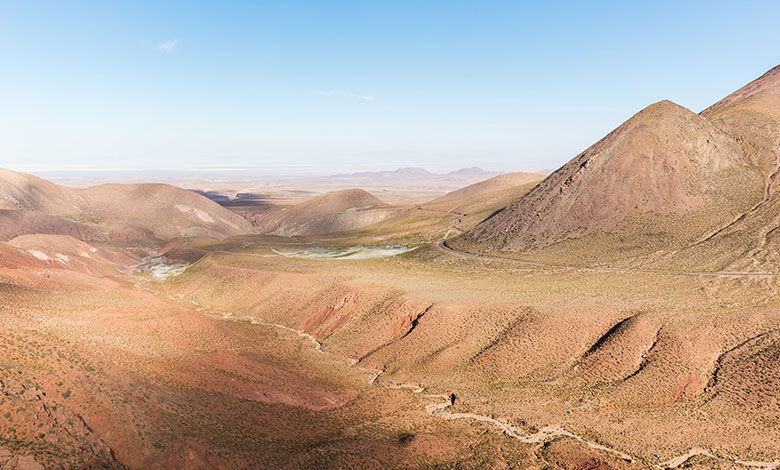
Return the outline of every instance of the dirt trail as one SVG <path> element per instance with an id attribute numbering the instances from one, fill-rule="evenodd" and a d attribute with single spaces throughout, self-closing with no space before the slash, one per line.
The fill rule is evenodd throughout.
<path id="1" fill-rule="evenodd" d="M 465 233 L 465 231 L 457 227 L 462 221 L 462 217 L 468 216 L 464 213 L 456 212 L 455 209 L 447 210 L 441 210 L 424 208 L 419 205 L 415 207 L 416 210 L 423 211 L 439 213 L 449 215 L 458 216 L 457 220 L 449 227 L 443 238 L 445 241 L 449 236 L 449 235 L 453 230 L 459 233 Z"/>
<path id="2" fill-rule="evenodd" d="M 495 256 L 474 254 L 457 250 L 451 247 L 447 244 L 447 240 L 443 240 L 434 244 L 434 247 L 445 253 L 459 256 L 463 258 L 507 262 L 536 266 L 599 272 L 626 273 L 667 274 L 676 275 L 709 276 L 724 277 L 780 277 L 780 273 L 773 272 L 717 271 L 684 271 L 652 269 L 587 266 L 570 265 L 557 263 L 551 263 L 525 260 Z"/>
<path id="3" fill-rule="evenodd" d="M 637 462 L 639 459 L 626 453 L 590 440 L 557 426 L 547 426 L 534 433 L 529 433 L 505 420 L 500 420 L 489 416 L 470 413 L 451 412 L 446 409 L 454 405 L 454 393 L 430 394 L 423 395 L 435 401 L 426 405 L 425 410 L 429 415 L 448 420 L 471 420 L 494 426 L 509 437 L 528 444 L 540 444 L 558 437 L 565 437 L 577 440 L 590 448 L 611 454 L 629 462 Z M 291 332 L 310 342 L 316 352 L 344 361 L 349 367 L 353 367 L 358 363 L 357 359 L 340 357 L 322 349 L 322 343 L 309 333 L 283 325 L 269 322 L 250 316 L 237 316 L 232 312 L 222 311 L 205 306 L 194 300 L 181 295 L 167 297 L 173 300 L 184 300 L 195 306 L 198 311 L 211 313 L 224 320 L 248 320 L 253 324 L 276 328 Z M 764 470 L 780 470 L 780 461 L 767 462 L 755 461 L 745 461 L 721 455 L 702 448 L 692 448 L 688 452 L 652 467 L 660 470 L 680 468 L 691 458 L 701 455 L 728 462 L 748 468 Z M 385 371 L 381 369 L 375 369 L 360 367 L 359 370 L 370 374 L 368 384 L 376 386 L 380 386 L 390 389 L 410 389 L 413 393 L 423 394 L 427 388 L 417 384 L 377 384 L 377 380 Z M 147 289 L 159 295 L 159 291 Z"/>
<path id="4" fill-rule="evenodd" d="M 508 436 L 528 444 L 539 444 L 558 437 L 565 437 L 577 440 L 593 449 L 612 454 L 629 462 L 637 462 L 636 458 L 626 453 L 590 440 L 557 426 L 547 426 L 534 433 L 528 433 L 521 428 L 506 421 L 479 414 L 452 412 L 446 410 L 454 404 L 453 394 L 426 394 L 425 397 L 435 400 L 445 400 L 426 404 L 425 409 L 428 414 L 447 420 L 473 420 L 494 426 Z M 681 467 L 694 456 L 705 455 L 712 458 L 724 460 L 749 468 L 772 470 L 780 469 L 780 462 L 743 461 L 719 456 L 705 449 L 695 448 L 685 453 L 653 468 L 670 469 Z M 225 320 L 248 320 L 253 324 L 262 325 L 289 331 L 310 342 L 316 352 L 333 356 L 332 354 L 323 350 L 322 345 L 315 337 L 303 331 L 279 324 L 267 322 L 255 317 L 239 317 L 230 312 L 217 311 L 201 305 L 196 301 L 178 296 L 177 298 L 188 301 L 202 310 L 212 311 Z M 419 385 L 409 384 L 393 385 L 376 383 L 378 378 L 383 374 L 385 370 L 360 367 L 359 370 L 372 374 L 367 382 L 371 385 L 382 386 L 391 389 L 410 389 L 415 393 L 423 394 L 427 390 Z M 358 363 L 354 358 L 341 358 L 351 367 Z"/>
<path id="5" fill-rule="evenodd" d="M 449 227 L 443 238 L 443 241 L 446 241 L 449 237 L 449 235 L 453 230 L 459 233 L 465 233 L 465 231 L 456 226 L 458 226 L 461 223 L 462 219 L 460 216 L 455 222 L 454 224 Z"/>
<path id="6" fill-rule="evenodd" d="M 754 214 L 770 201 L 772 197 L 776 192 L 775 184 L 776 185 L 778 176 L 780 176 L 780 148 L 778 148 L 777 153 L 778 157 L 777 158 L 775 170 L 768 175 L 766 179 L 764 195 L 761 201 L 756 204 L 747 211 L 739 215 L 735 219 L 723 226 L 705 235 L 691 245 L 694 246 L 701 244 L 713 238 L 727 229 L 731 227 L 748 216 Z"/>
<path id="7" fill-rule="evenodd" d="M 531 435 L 521 428 L 503 420 L 499 420 L 488 416 L 471 413 L 458 413 L 445 410 L 454 405 L 454 394 L 427 394 L 425 398 L 444 399 L 444 402 L 427 404 L 425 408 L 427 413 L 432 416 L 436 416 L 448 420 L 457 420 L 461 419 L 472 420 L 488 424 L 496 427 L 509 437 L 519 440 L 524 443 L 533 444 L 538 444 L 557 437 L 568 437 L 579 441 L 591 448 L 613 454 L 626 461 L 635 462 L 635 458 L 625 453 L 583 438 L 558 426 L 548 426 Z M 404 385 L 389 385 L 388 388 L 409 388 L 415 393 L 423 393 L 427 389 L 418 385 L 402 384 Z"/>
<path id="8" fill-rule="evenodd" d="M 462 221 L 459 217 L 456 222 L 450 227 L 443 240 L 434 243 L 434 247 L 445 253 L 459 256 L 463 258 L 496 261 L 501 261 L 536 266 L 601 272 L 624 273 L 666 274 L 681 275 L 727 277 L 780 277 L 780 273 L 771 272 L 729 271 L 686 271 L 651 269 L 568 265 L 559 263 L 551 263 L 477 254 L 456 250 L 447 244 L 449 232 L 453 229 L 465 234 L 465 231 L 457 227 Z M 780 165 L 772 175 L 767 191 L 767 198 L 776 192 L 769 189 L 780 174 Z M 764 238 L 772 231 L 780 227 L 776 227 L 765 234 Z"/>

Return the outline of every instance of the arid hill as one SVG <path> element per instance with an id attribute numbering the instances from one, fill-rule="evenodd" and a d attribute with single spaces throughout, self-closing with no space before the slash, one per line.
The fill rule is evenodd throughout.
<path id="1" fill-rule="evenodd" d="M 392 209 L 386 204 L 366 191 L 359 189 L 349 189 L 330 193 L 290 207 L 281 207 L 271 212 L 257 217 L 253 222 L 258 228 L 262 232 L 285 236 L 306 235 L 322 235 L 343 232 L 360 228 L 383 220 L 393 213 Z"/>
<path id="2" fill-rule="evenodd" d="M 107 241 L 108 235 L 100 227 L 90 224 L 77 222 L 63 218 L 27 210 L 0 210 L 0 240 L 10 240 L 17 236 L 27 234 L 53 234 L 68 235 L 84 241 Z"/>
<path id="3" fill-rule="evenodd" d="M 101 185 L 84 189 L 67 188 L 33 176 L 8 170 L 0 170 L 0 238 L 7 240 L 19 235 L 33 233 L 63 234 L 90 241 L 111 240 L 119 242 L 153 239 L 165 240 L 183 236 L 205 236 L 221 238 L 251 231 L 249 224 L 239 216 L 200 195 L 170 185 L 156 184 Z"/>
<path id="4" fill-rule="evenodd" d="M 749 189 L 760 189 L 762 196 L 752 207 L 699 238 L 694 244 L 681 252 L 673 261 L 679 265 L 695 260 L 704 260 L 708 269 L 749 270 L 777 270 L 780 266 L 780 240 L 776 229 L 780 223 L 780 197 L 778 193 L 778 175 L 780 171 L 780 65 L 744 87 L 700 113 L 717 127 L 734 139 L 753 163 L 762 169 L 765 178 L 760 184 Z"/>
<path id="5" fill-rule="evenodd" d="M 109 248 L 98 248 L 69 236 L 33 234 L 17 237 L 9 242 L 0 242 L 0 278 L 3 282 L 37 289 L 44 293 L 53 290 L 71 291 L 76 290 L 99 290 L 115 287 L 124 270 L 138 261 L 120 249 Z"/>
<path id="6" fill-rule="evenodd" d="M 74 218 L 78 217 L 87 210 L 87 202 L 77 196 L 76 191 L 50 182 L 32 175 L 0 168 L 0 209 L 9 210 L 20 210 L 37 212 L 43 214 Z"/>
<path id="7" fill-rule="evenodd" d="M 702 112 L 702 116 L 708 118 L 716 126 L 735 138 L 749 155 L 769 173 L 776 171 L 780 151 L 780 66 L 777 66 L 749 84 L 716 103 Z"/>
<path id="8" fill-rule="evenodd" d="M 662 101 L 644 109 L 601 140 L 549 176 L 527 194 L 500 213 L 480 224 L 468 236 L 469 241 L 486 242 L 496 248 L 512 251 L 543 247 L 565 240 L 595 233 L 615 232 L 631 228 L 635 234 L 652 233 L 667 240 L 690 240 L 712 228 L 726 222 L 758 201 L 763 179 L 762 171 L 746 156 L 735 140 L 716 127 L 707 119 L 669 101 Z M 759 188 L 755 192 L 745 188 Z"/>
<path id="9" fill-rule="evenodd" d="M 145 239 L 151 237 L 165 240 L 183 236 L 208 236 L 214 238 L 221 238 L 251 231 L 249 225 L 244 219 L 204 197 L 195 193 L 165 184 L 106 184 L 79 190 L 78 194 L 87 200 L 93 216 L 100 225 L 111 230 L 111 238 L 118 241 L 138 239 Z"/>
<path id="10" fill-rule="evenodd" d="M 431 203 L 450 201 L 458 199 L 472 197 L 505 189 L 522 185 L 533 182 L 539 181 L 545 177 L 537 173 L 517 172 L 512 172 L 499 175 L 462 188 L 435 199 Z"/>
<path id="11" fill-rule="evenodd" d="M 390 240 L 403 244 L 411 244 L 428 243 L 440 240 L 450 234 L 468 230 L 494 213 L 504 208 L 525 194 L 545 177 L 531 173 L 511 173 L 490 178 L 450 193 L 426 203 L 413 205 L 400 208 L 390 217 L 378 223 L 366 227 L 362 232 L 368 242 L 372 240 L 381 240 L 386 243 Z"/>
<path id="12" fill-rule="evenodd" d="M 118 258 L 127 263 L 132 263 L 136 261 L 126 256 L 120 257 L 104 249 L 98 248 L 67 235 L 31 234 L 17 237 L 10 241 L 8 245 L 23 250 L 25 254 L 34 258 L 49 267 L 98 275 L 116 275 L 118 270 L 122 265 L 115 262 L 109 258 Z"/>

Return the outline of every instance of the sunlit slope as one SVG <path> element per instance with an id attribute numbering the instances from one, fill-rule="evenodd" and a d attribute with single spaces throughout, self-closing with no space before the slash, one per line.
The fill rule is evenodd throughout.
<path id="1" fill-rule="evenodd" d="M 220 238 L 250 232 L 252 228 L 244 219 L 202 196 L 170 185 L 154 184 L 101 185 L 84 189 L 67 188 L 33 176 L 8 170 L 0 170 L 0 236 L 7 240 L 19 235 L 33 233 L 44 233 L 70 235 L 84 240 L 128 242 L 156 239 L 164 240 L 184 236 L 205 236 Z"/>
<path id="2" fill-rule="evenodd" d="M 293 206 L 280 207 L 265 214 L 255 216 L 253 223 L 259 231 L 276 235 L 289 236 L 312 236 L 346 232 L 382 221 L 394 213 L 393 209 L 370 193 L 360 189 L 349 189 L 326 194 Z"/>
<path id="3" fill-rule="evenodd" d="M 499 176 L 461 189 L 426 203 L 400 209 L 395 215 L 382 222 L 367 227 L 354 235 L 370 240 L 391 240 L 401 243 L 414 244 L 441 240 L 445 236 L 454 235 L 470 228 L 524 195 L 544 177 L 538 175 L 521 173 L 519 178 L 508 174 L 506 178 Z M 518 181 L 519 185 L 510 185 Z"/>
<path id="4" fill-rule="evenodd" d="M 267 256 L 252 252 L 216 253 L 205 258 L 168 286 L 173 293 L 222 309 L 282 323 L 316 336 L 328 353 L 358 361 L 357 367 L 385 369 L 380 383 L 421 383 L 439 389 L 447 387 L 457 394 L 462 411 L 494 416 L 515 416 L 523 425 L 540 426 L 556 423 L 659 463 L 660 457 L 673 457 L 697 445 L 771 460 L 774 443 L 770 430 L 776 392 L 760 384 L 763 376 L 771 383 L 775 337 L 770 333 L 780 328 L 776 312 L 776 280 L 712 278 L 658 274 L 602 273 L 579 270 L 538 268 L 510 263 L 462 259 L 422 249 L 393 259 L 335 262 Z M 732 404 L 746 400 L 753 404 L 748 409 L 766 409 L 770 420 L 764 420 Z"/>
<path id="5" fill-rule="evenodd" d="M 177 237 L 200 236 L 208 236 L 218 238 L 250 232 L 249 224 L 242 218 L 201 195 L 169 185 L 159 184 L 106 184 L 79 190 L 78 194 L 88 201 L 91 215 L 97 223 L 111 231 L 111 238 L 117 241 L 151 238 L 156 238 L 165 240 Z"/>
<path id="6" fill-rule="evenodd" d="M 476 227 L 467 237 L 469 242 L 502 251 L 517 251 L 548 246 L 565 240 L 581 238 L 591 234 L 620 233 L 629 238 L 625 243 L 641 243 L 641 234 L 650 233 L 668 243 L 684 243 L 729 220 L 755 203 L 760 198 L 760 191 L 745 191 L 745 188 L 761 187 L 762 172 L 749 161 L 735 142 L 704 118 L 669 101 L 662 101 L 646 108 L 594 145 L 549 176 L 532 190 L 505 210 Z"/>
<path id="7" fill-rule="evenodd" d="M 434 204 L 451 201 L 456 201 L 461 202 L 480 195 L 520 186 L 529 183 L 541 181 L 545 176 L 537 173 L 518 172 L 505 173 L 451 192 L 430 202 Z"/>
<path id="8" fill-rule="evenodd" d="M 675 258 L 675 262 L 685 262 L 685 258 L 696 260 L 714 269 L 743 270 L 780 270 L 780 241 L 777 229 L 780 224 L 780 199 L 778 192 L 780 165 L 780 65 L 702 112 L 703 116 L 736 141 L 754 164 L 761 167 L 765 176 L 761 184 L 762 198 L 748 210 L 698 239 L 696 243 Z"/>
<path id="9" fill-rule="evenodd" d="M 770 173 L 777 168 L 778 153 L 780 149 L 780 66 L 777 66 L 752 82 L 706 109 L 701 114 L 726 133 L 734 137 L 752 159 Z"/>
<path id="10" fill-rule="evenodd" d="M 0 209 L 7 210 L 19 210 L 36 212 L 44 214 L 73 218 L 77 217 L 87 211 L 87 201 L 79 197 L 76 191 L 50 182 L 32 175 L 0 168 Z"/>

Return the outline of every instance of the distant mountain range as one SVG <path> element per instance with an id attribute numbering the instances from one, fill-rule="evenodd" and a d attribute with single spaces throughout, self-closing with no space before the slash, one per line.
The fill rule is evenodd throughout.
<path id="1" fill-rule="evenodd" d="M 494 172 L 486 171 L 478 167 L 463 168 L 458 170 L 447 173 L 434 173 L 422 168 L 409 167 L 394 170 L 384 171 L 371 171 L 348 174 L 338 174 L 333 177 L 342 178 L 375 178 L 379 177 L 402 178 L 418 178 L 441 177 L 446 177 L 487 179 L 503 173 L 504 172 Z"/>

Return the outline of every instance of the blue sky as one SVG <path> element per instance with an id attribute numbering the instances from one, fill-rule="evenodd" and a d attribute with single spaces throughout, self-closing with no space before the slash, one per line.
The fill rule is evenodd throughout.
<path id="1" fill-rule="evenodd" d="M 535 170 L 558 167 L 648 104 L 668 98 L 697 112 L 780 63 L 780 5 L 776 2 L 522 2 L 518 1 L 268 2 L 68 2 L 0 1 L 0 166 L 25 170 L 117 168 L 259 168 L 280 173 L 325 173 L 418 166 L 441 171 L 474 165 L 493 170 Z"/>

